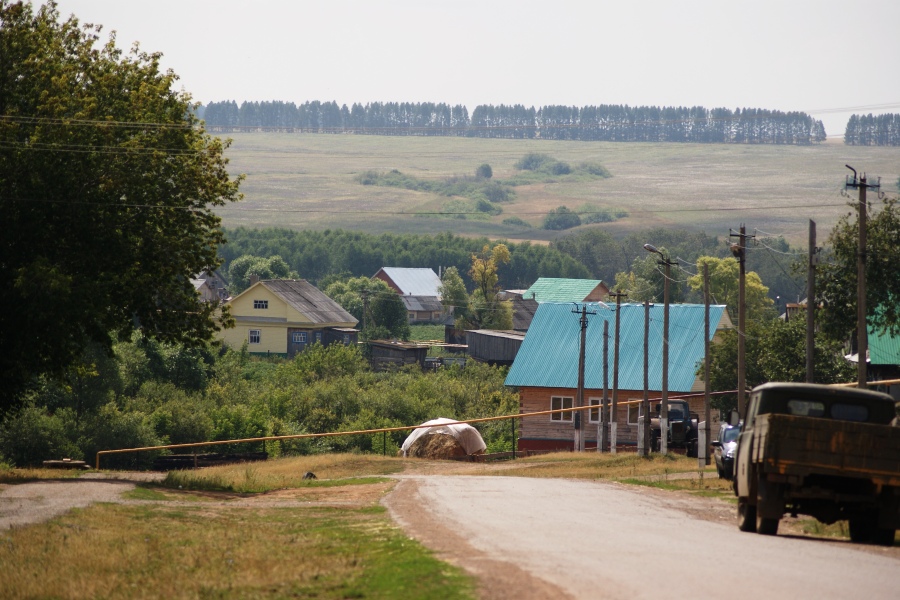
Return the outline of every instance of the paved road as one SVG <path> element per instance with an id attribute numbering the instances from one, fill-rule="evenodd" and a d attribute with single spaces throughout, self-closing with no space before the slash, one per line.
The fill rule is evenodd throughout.
<path id="1" fill-rule="evenodd" d="M 413 478 L 418 487 L 419 507 L 427 507 L 430 518 L 463 535 L 475 549 L 488 556 L 515 563 L 525 571 L 579 598 L 665 599 L 722 597 L 727 599 L 802 598 L 900 598 L 900 559 L 895 549 L 862 548 L 846 542 L 784 536 L 770 537 L 738 532 L 732 517 L 718 522 L 708 514 L 718 502 L 610 483 L 506 477 L 431 476 Z"/>

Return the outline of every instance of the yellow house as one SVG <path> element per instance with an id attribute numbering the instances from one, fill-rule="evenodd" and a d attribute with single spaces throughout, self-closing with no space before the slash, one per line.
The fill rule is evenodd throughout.
<path id="1" fill-rule="evenodd" d="M 231 300 L 230 308 L 236 327 L 219 332 L 220 339 L 233 348 L 239 348 L 246 342 L 251 353 L 287 356 L 292 356 L 314 343 L 326 345 L 334 343 L 355 344 L 357 340 L 356 319 L 333 300 L 305 280 L 261 280 L 254 283 L 246 290 Z"/>

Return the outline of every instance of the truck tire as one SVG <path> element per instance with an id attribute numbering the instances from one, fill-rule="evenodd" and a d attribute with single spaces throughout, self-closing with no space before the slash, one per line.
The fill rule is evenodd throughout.
<path id="1" fill-rule="evenodd" d="M 858 517 L 849 519 L 849 532 L 850 538 L 853 543 L 867 543 L 872 540 L 874 529 L 874 523 L 870 518 L 862 517 Z"/>
<path id="2" fill-rule="evenodd" d="M 752 533 L 756 532 L 757 525 L 756 510 L 756 505 L 750 505 L 747 498 L 738 498 L 738 526 L 740 531 Z"/>
<path id="3" fill-rule="evenodd" d="M 877 528 L 873 531 L 872 542 L 877 545 L 886 546 L 893 546 L 895 542 L 896 529 Z"/>
<path id="4" fill-rule="evenodd" d="M 688 458 L 697 458 L 699 453 L 698 452 L 698 439 L 693 439 L 688 442 L 687 449 L 686 453 Z"/>
<path id="5" fill-rule="evenodd" d="M 651 451 L 657 453 L 661 451 L 660 435 L 659 431 L 651 431 Z"/>
<path id="6" fill-rule="evenodd" d="M 781 486 L 768 480 L 764 472 L 757 472 L 757 521 L 756 526 L 757 532 L 763 535 L 776 535 L 781 517 L 784 511 L 784 501 Z"/>
<path id="7" fill-rule="evenodd" d="M 757 516 L 757 526 L 756 524 L 757 533 L 764 535 L 777 535 L 780 519 L 769 518 L 765 518 Z"/>

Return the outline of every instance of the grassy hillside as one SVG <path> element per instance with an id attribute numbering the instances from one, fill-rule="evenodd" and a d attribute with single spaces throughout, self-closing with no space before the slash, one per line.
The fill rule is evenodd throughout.
<path id="1" fill-rule="evenodd" d="M 808 219 L 815 219 L 822 238 L 839 216 L 850 210 L 840 193 L 847 170 L 845 164 L 883 179 L 883 190 L 895 192 L 900 165 L 900 148 L 847 147 L 835 142 L 813 147 L 583 142 L 259 133 L 235 133 L 229 154 L 231 173 L 248 175 L 242 188 L 246 198 L 241 204 L 219 209 L 226 227 L 280 227 L 303 229 L 343 228 L 368 232 L 436 233 L 442 231 L 513 239 L 551 240 L 567 232 L 539 230 L 546 212 L 562 205 L 574 210 L 588 205 L 596 209 L 626 210 L 629 216 L 616 222 L 581 226 L 604 228 L 616 234 L 660 226 L 703 230 L 721 237 L 744 222 L 750 232 L 756 229 L 784 237 L 797 245 L 805 244 Z M 612 173 L 611 179 L 568 178 L 516 187 L 514 200 L 500 204 L 503 213 L 475 220 L 436 215 L 454 200 L 433 193 L 361 184 L 356 178 L 361 172 L 397 170 L 414 178 L 439 180 L 456 175 L 473 175 L 480 164 L 490 163 L 495 181 L 515 176 L 514 164 L 529 152 L 540 152 L 575 165 L 585 162 L 600 163 Z M 502 220 L 517 216 L 534 227 L 504 225 Z"/>

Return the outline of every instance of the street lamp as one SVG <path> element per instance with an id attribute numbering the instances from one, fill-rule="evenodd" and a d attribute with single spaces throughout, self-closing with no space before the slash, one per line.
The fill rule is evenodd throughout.
<path id="1" fill-rule="evenodd" d="M 645 244 L 643 249 L 660 256 L 658 263 L 664 266 L 664 315 L 662 361 L 661 405 L 660 418 L 660 453 L 666 456 L 667 452 L 668 422 L 668 365 L 669 343 L 669 293 L 670 267 L 676 263 L 670 260 L 668 256 L 651 244 Z"/>

